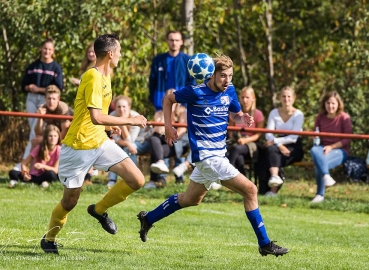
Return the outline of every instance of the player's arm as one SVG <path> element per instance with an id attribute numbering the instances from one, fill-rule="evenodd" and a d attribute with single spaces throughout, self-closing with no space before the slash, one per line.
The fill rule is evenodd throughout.
<path id="1" fill-rule="evenodd" d="M 178 134 L 176 129 L 173 128 L 172 123 L 172 108 L 173 104 L 178 102 L 175 100 L 175 96 L 172 92 L 172 94 L 166 95 L 164 98 L 163 103 L 163 107 L 165 123 L 165 135 L 167 144 L 171 146 L 173 145 L 173 142 L 177 142 L 178 138 Z"/>
<path id="2" fill-rule="evenodd" d="M 251 126 L 254 121 L 253 117 L 246 113 L 244 113 L 241 111 L 237 112 L 239 113 L 234 113 L 232 112 L 230 113 L 231 117 L 235 123 L 242 124 L 244 124 L 249 127 L 250 126 Z"/>
<path id="3" fill-rule="evenodd" d="M 61 139 L 62 141 L 65 137 L 70 126 L 71 122 L 70 120 L 66 120 L 62 122 L 61 125 L 61 131 L 60 133 Z"/>
<path id="4" fill-rule="evenodd" d="M 95 125 L 116 126 L 126 125 L 130 125 L 144 127 L 146 126 L 147 120 L 144 116 L 140 115 L 136 116 L 137 117 L 129 118 L 117 117 L 104 114 L 103 114 L 101 109 L 89 108 L 90 115 L 92 123 Z"/>

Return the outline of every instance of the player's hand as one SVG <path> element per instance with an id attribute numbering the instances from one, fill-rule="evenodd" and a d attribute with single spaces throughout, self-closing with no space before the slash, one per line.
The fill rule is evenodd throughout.
<path id="1" fill-rule="evenodd" d="M 254 117 L 250 116 L 248 113 L 244 113 L 242 116 L 242 120 L 244 124 L 248 127 L 250 127 L 254 122 Z"/>
<path id="2" fill-rule="evenodd" d="M 121 128 L 120 130 L 119 126 L 111 126 L 109 132 L 110 130 L 110 136 L 113 137 L 111 136 L 116 135 L 120 136 L 121 134 Z"/>
<path id="3" fill-rule="evenodd" d="M 173 141 L 175 144 L 178 140 L 178 135 L 177 130 L 173 127 L 165 127 L 165 138 L 168 145 L 173 146 Z"/>
<path id="4" fill-rule="evenodd" d="M 42 114 L 42 115 L 46 114 L 46 108 L 42 107 L 45 105 L 42 105 L 38 107 L 37 112 L 38 114 Z"/>
<path id="5" fill-rule="evenodd" d="M 132 118 L 133 119 L 133 123 L 132 125 L 141 127 L 142 128 L 146 127 L 147 123 L 147 119 L 143 116 L 141 115 L 139 115 Z"/>

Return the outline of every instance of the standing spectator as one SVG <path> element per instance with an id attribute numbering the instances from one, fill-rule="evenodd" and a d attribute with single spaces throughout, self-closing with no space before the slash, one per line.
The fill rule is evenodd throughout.
<path id="1" fill-rule="evenodd" d="M 84 57 L 81 64 L 80 71 L 80 76 L 87 70 L 92 67 L 95 66 L 96 61 L 96 57 L 94 49 L 93 42 L 89 44 L 85 52 Z M 80 82 L 80 78 L 70 78 L 71 82 L 76 86 L 79 86 Z"/>
<path id="2" fill-rule="evenodd" d="M 73 116 L 74 113 L 72 108 L 71 108 L 64 102 L 60 100 L 60 92 L 59 88 L 55 85 L 49 85 L 46 89 L 45 100 L 47 101 L 43 105 L 38 108 L 37 113 L 44 115 L 47 114 Z M 46 125 L 52 124 L 58 127 L 60 131 L 61 135 L 61 140 L 63 140 L 68 130 L 72 120 L 57 119 L 45 118 L 38 118 L 35 127 L 35 134 L 38 136 L 42 136 L 44 129 Z"/>
<path id="3" fill-rule="evenodd" d="M 46 87 L 50 85 L 56 85 L 61 91 L 63 88 L 63 79 L 62 70 L 59 64 L 54 59 L 54 43 L 52 39 L 47 39 L 42 42 L 40 50 L 40 58 L 28 66 L 22 81 L 22 90 L 28 92 L 26 104 L 26 109 L 28 113 L 35 113 L 40 106 L 45 103 L 45 95 Z M 31 141 L 35 136 L 34 130 L 37 120 L 36 118 L 28 118 L 30 129 L 29 141 L 24 153 L 23 159 L 29 155 L 32 145 Z"/>
<path id="4" fill-rule="evenodd" d="M 30 182 L 42 185 L 42 187 L 47 187 L 49 186 L 48 182 L 59 180 L 57 174 L 58 170 L 60 151 L 61 148 L 60 143 L 60 131 L 56 126 L 52 125 L 48 125 L 43 134 L 43 139 L 40 145 L 36 146 L 26 158 L 22 161 L 21 165 L 22 171 L 14 170 L 9 171 L 10 183 L 9 187 L 13 187 L 20 181 Z M 30 165 L 30 169 L 28 169 L 28 165 Z"/>
<path id="5" fill-rule="evenodd" d="M 195 84 L 196 80 L 192 77 L 190 75 L 187 68 L 187 63 L 190 57 L 190 56 L 183 53 L 180 50 L 183 43 L 182 34 L 178 31 L 169 31 L 166 36 L 166 40 L 169 50 L 168 52 L 156 55 L 152 62 L 149 80 L 149 98 L 157 111 L 162 109 L 162 101 L 165 94 L 166 90 L 173 88 L 177 91 L 190 84 Z"/>
<path id="6" fill-rule="evenodd" d="M 241 136 L 237 136 L 236 144 L 233 144 L 228 150 L 228 158 L 231 164 L 237 168 L 244 176 L 245 174 L 245 168 L 244 170 L 245 159 L 250 159 L 257 160 L 258 152 L 258 148 L 256 143 L 259 139 L 262 133 L 256 133 L 244 131 L 235 133 L 231 131 L 230 133 L 230 137 L 235 136 L 233 135 L 238 134 Z M 264 128 L 264 115 L 260 110 L 256 109 L 256 98 L 255 93 L 252 87 L 244 87 L 241 91 L 239 95 L 240 102 L 243 113 L 248 113 L 250 116 L 254 117 L 254 121 L 250 127 L 253 128 Z M 230 117 L 229 126 L 248 127 L 244 124 L 236 124 Z"/>
<path id="7" fill-rule="evenodd" d="M 349 154 L 349 149 L 350 139 L 327 137 L 321 137 L 320 145 L 316 145 L 311 148 L 310 152 L 315 168 L 315 174 L 317 186 L 317 192 L 315 198 L 310 202 L 317 203 L 324 201 L 325 187 L 333 186 L 336 182 L 329 174 L 329 170 L 340 165 L 345 162 Z M 315 122 L 314 131 L 317 127 L 322 132 L 352 134 L 352 124 L 349 115 L 344 112 L 344 105 L 341 98 L 337 92 L 329 92 L 322 98 L 320 109 L 321 112 L 317 115 Z"/>
<path id="8" fill-rule="evenodd" d="M 136 158 L 137 151 L 137 147 L 135 143 L 136 140 L 140 131 L 140 126 L 119 126 L 122 131 L 121 135 L 114 135 L 113 137 L 115 141 L 129 156 L 137 166 L 137 156 Z M 139 115 L 139 113 L 131 109 L 132 103 L 132 99 L 123 95 L 119 95 L 114 99 L 113 103 L 116 109 L 110 115 L 119 117 L 128 118 L 132 118 Z M 107 184 L 108 188 L 109 188 L 115 184 L 117 180 L 117 174 L 110 171 L 108 175 L 108 179 L 109 179 Z"/>
<path id="9" fill-rule="evenodd" d="M 279 189 L 283 182 L 280 176 L 280 168 L 302 160 L 303 156 L 302 138 L 297 135 L 275 135 L 272 133 L 266 133 L 266 142 L 264 145 L 265 149 L 261 151 L 258 163 L 259 187 L 259 193 L 268 196 L 276 196 Z M 304 116 L 302 112 L 293 106 L 296 96 L 294 90 L 290 87 L 284 87 L 279 96 L 282 105 L 281 108 L 276 108 L 271 111 L 268 118 L 267 129 L 272 130 L 281 130 L 302 131 Z"/>

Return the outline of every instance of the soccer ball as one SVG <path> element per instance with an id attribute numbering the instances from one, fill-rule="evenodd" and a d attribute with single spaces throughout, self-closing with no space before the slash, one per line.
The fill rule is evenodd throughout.
<path id="1" fill-rule="evenodd" d="M 197 53 L 192 56 L 189 60 L 187 64 L 187 67 L 189 72 L 191 76 L 199 80 L 205 80 L 210 78 L 213 74 L 215 69 L 215 65 L 213 60 L 211 57 L 204 53 Z"/>

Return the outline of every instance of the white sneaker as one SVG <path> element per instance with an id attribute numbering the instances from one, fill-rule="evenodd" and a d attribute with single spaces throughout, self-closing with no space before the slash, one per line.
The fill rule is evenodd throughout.
<path id="1" fill-rule="evenodd" d="M 277 195 L 277 194 L 271 191 L 269 191 L 265 193 L 264 196 L 267 197 L 276 197 Z"/>
<path id="2" fill-rule="evenodd" d="M 268 185 L 270 187 L 277 187 L 283 184 L 283 180 L 277 175 L 273 175 L 269 178 Z"/>
<path id="3" fill-rule="evenodd" d="M 42 187 L 45 188 L 49 187 L 49 183 L 47 181 L 43 181 L 41 184 Z"/>
<path id="4" fill-rule="evenodd" d="M 107 184 L 108 189 L 109 189 L 113 186 L 115 185 L 116 181 L 110 180 L 109 180 Z"/>
<path id="5" fill-rule="evenodd" d="M 182 163 L 173 169 L 173 173 L 178 177 L 182 176 L 187 170 L 188 168 L 185 162 Z"/>
<path id="6" fill-rule="evenodd" d="M 9 188 L 11 188 L 16 187 L 14 186 L 18 184 L 18 181 L 16 180 L 10 180 L 9 184 Z"/>
<path id="7" fill-rule="evenodd" d="M 22 172 L 20 171 L 22 171 L 21 167 L 21 163 L 17 163 L 12 169 L 13 170 Z"/>
<path id="8" fill-rule="evenodd" d="M 152 181 L 148 182 L 147 184 L 145 184 L 144 188 L 147 189 L 156 189 L 156 184 L 153 182 Z"/>
<path id="9" fill-rule="evenodd" d="M 165 163 L 163 162 L 158 162 L 151 164 L 150 168 L 152 172 L 159 174 L 164 174 L 169 173 L 169 169 Z"/>
<path id="10" fill-rule="evenodd" d="M 314 196 L 316 197 L 310 202 L 313 203 L 319 203 L 324 201 L 324 196 L 317 194 L 319 195 Z"/>
<path id="11" fill-rule="evenodd" d="M 212 189 L 215 190 L 219 190 L 222 186 L 223 185 L 213 182 L 211 186 Z"/>
<path id="12" fill-rule="evenodd" d="M 324 175 L 323 177 L 325 185 L 325 187 L 329 187 L 335 185 L 336 181 L 328 174 Z"/>

